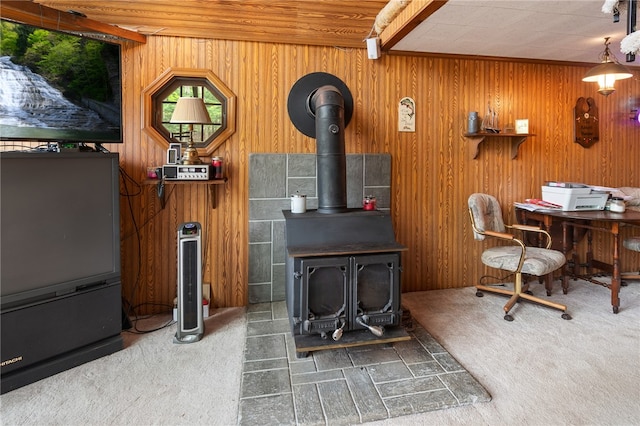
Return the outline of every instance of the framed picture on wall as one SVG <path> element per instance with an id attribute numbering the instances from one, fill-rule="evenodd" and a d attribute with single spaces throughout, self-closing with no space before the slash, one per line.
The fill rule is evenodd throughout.
<path id="1" fill-rule="evenodd" d="M 398 105 L 398 132 L 415 132 L 415 102 L 412 98 L 408 97 L 403 97 L 400 101 Z"/>
<path id="2" fill-rule="evenodd" d="M 528 134 L 529 132 L 529 124 L 528 119 L 519 119 L 515 120 L 515 130 L 516 134 Z"/>

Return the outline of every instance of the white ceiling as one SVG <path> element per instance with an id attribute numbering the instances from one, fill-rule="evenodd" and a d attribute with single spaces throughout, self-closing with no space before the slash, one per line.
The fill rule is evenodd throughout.
<path id="1" fill-rule="evenodd" d="M 421 23 L 409 34 L 394 46 L 390 50 L 436 53 L 456 54 L 594 63 L 599 62 L 599 56 L 604 49 L 604 37 L 611 37 L 611 51 L 622 64 L 629 66 L 640 66 L 640 55 L 636 55 L 636 62 L 626 63 L 625 55 L 620 52 L 620 42 L 627 34 L 627 16 L 626 9 L 620 13 L 620 22 L 614 24 L 612 15 L 601 12 L 605 0 L 567 0 L 559 1 L 537 0 L 488 1 L 478 0 L 449 0 L 446 4 Z"/>

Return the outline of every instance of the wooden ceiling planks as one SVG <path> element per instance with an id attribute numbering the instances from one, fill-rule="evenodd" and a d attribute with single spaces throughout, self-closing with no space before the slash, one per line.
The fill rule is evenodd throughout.
<path id="1" fill-rule="evenodd" d="M 110 1 L 62 0 L 38 0 L 37 3 L 63 11 L 73 10 L 84 14 L 94 20 L 147 34 L 229 40 L 365 48 L 364 40 L 369 34 L 376 16 L 388 1 L 384 0 L 348 1 L 340 0 L 323 0 L 305 1 L 283 0 L 278 1 L 260 0 L 222 0 L 218 1 L 186 0 L 178 2 L 171 0 Z"/>
<path id="2" fill-rule="evenodd" d="M 0 16 L 3 18 L 45 28 L 63 31 L 88 33 L 90 35 L 109 35 L 117 38 L 134 41 L 142 43 L 146 43 L 146 36 L 139 33 L 100 22 L 78 15 L 55 9 L 28 1 L 10 1 L 4 0 L 0 9 Z"/>

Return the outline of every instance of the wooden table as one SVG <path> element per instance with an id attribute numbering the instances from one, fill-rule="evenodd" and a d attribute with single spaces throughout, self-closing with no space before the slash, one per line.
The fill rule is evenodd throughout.
<path id="1" fill-rule="evenodd" d="M 583 279 L 611 289 L 611 303 L 614 313 L 618 313 L 620 304 L 619 297 L 621 282 L 620 249 L 620 228 L 626 224 L 640 224 L 640 211 L 628 210 L 623 213 L 615 213 L 607 211 L 569 211 L 541 210 L 532 212 L 524 209 L 516 208 L 516 214 L 518 219 L 522 224 L 532 220 L 539 222 L 549 233 L 554 222 L 562 224 L 562 251 L 566 255 L 572 252 L 571 258 L 567 258 L 567 263 L 563 268 L 562 282 L 563 292 L 567 294 L 569 276 Z M 608 232 L 613 236 L 612 264 L 607 263 L 593 258 L 591 231 Z M 578 263 L 577 245 L 580 239 L 580 229 L 586 230 L 588 242 L 586 263 L 582 264 Z M 593 268 L 611 273 L 611 283 L 607 284 L 594 278 L 592 271 Z M 582 266 L 587 268 L 586 274 L 579 274 L 577 269 Z"/>

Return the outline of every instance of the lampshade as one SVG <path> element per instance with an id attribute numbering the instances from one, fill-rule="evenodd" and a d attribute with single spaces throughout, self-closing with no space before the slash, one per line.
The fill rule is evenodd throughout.
<path id="1" fill-rule="evenodd" d="M 211 123 L 211 120 L 203 100 L 202 98 L 194 97 L 180 97 L 177 102 L 174 111 L 170 120 L 170 123 L 183 124 L 206 124 Z"/>
<path id="2" fill-rule="evenodd" d="M 194 97 L 180 97 L 177 102 L 169 123 L 178 124 L 189 124 L 189 131 L 178 133 L 181 137 L 183 133 L 187 133 L 189 137 L 188 145 L 183 154 L 182 164 L 201 164 L 193 138 L 193 124 L 207 124 L 212 122 L 202 98 Z"/>
<path id="3" fill-rule="evenodd" d="M 618 63 L 614 55 L 612 55 L 609 49 L 609 39 L 608 36 L 605 40 L 605 51 L 601 54 L 602 63 L 589 70 L 581 80 L 587 82 L 597 82 L 599 86 L 598 92 L 603 95 L 607 96 L 615 91 L 614 84 L 616 80 L 620 80 L 632 77 L 633 75 L 626 67 Z"/>

